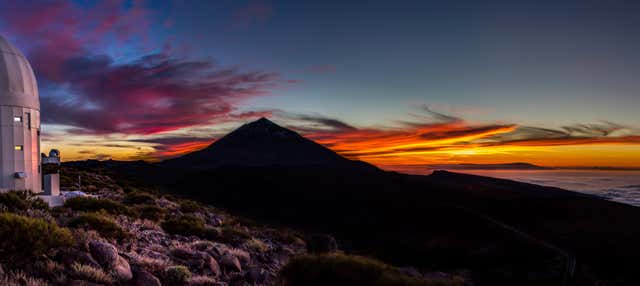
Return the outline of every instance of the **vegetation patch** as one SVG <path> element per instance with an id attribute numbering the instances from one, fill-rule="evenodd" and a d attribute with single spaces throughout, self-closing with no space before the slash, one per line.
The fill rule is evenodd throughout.
<path id="1" fill-rule="evenodd" d="M 98 283 L 110 285 L 114 282 L 112 277 L 106 273 L 101 269 L 95 268 L 91 266 L 77 263 L 71 264 L 71 276 L 77 279 Z"/>
<path id="2" fill-rule="evenodd" d="M 237 226 L 234 226 L 226 225 L 222 227 L 221 232 L 222 238 L 224 242 L 236 244 L 241 243 L 252 238 L 252 235 L 245 230 Z"/>
<path id="3" fill-rule="evenodd" d="M 4 213 L 0 215 L 0 259 L 8 263 L 21 262 L 34 257 L 46 254 L 53 249 L 61 247 L 71 246 L 73 242 L 72 237 L 68 229 L 58 227 L 56 224 L 50 223 L 43 220 L 8 213 Z"/>
<path id="4" fill-rule="evenodd" d="M 308 255 L 292 259 L 280 272 L 280 278 L 285 285 L 291 286 L 350 285 L 404 286 L 444 286 L 463 285 L 463 279 L 423 279 L 411 278 L 403 274 L 396 268 L 376 260 L 359 256 L 354 256 L 338 254 L 330 255 Z"/>
<path id="5" fill-rule="evenodd" d="M 172 266 L 166 269 L 164 277 L 165 284 L 170 285 L 184 285 L 188 282 L 192 275 L 192 274 L 187 267 L 179 265 L 180 266 Z"/>
<path id="6" fill-rule="evenodd" d="M 163 222 L 161 226 L 167 233 L 187 236 L 190 235 L 202 236 L 204 233 L 206 228 L 204 220 L 200 218 L 190 215 L 185 215 L 175 218 L 171 218 Z"/>
<path id="7" fill-rule="evenodd" d="M 139 206 L 137 209 L 138 215 L 139 213 L 140 218 L 146 219 L 154 221 L 159 221 L 163 219 L 164 218 L 166 213 L 165 210 L 157 206 L 151 205 L 142 205 L 144 206 Z"/>
<path id="8" fill-rule="evenodd" d="M 184 213 L 193 213 L 198 212 L 201 208 L 201 206 L 197 203 L 193 201 L 189 200 L 182 200 L 180 204 L 180 210 Z"/>
<path id="9" fill-rule="evenodd" d="M 128 207 L 125 206 L 120 203 L 110 200 L 106 199 L 101 199 L 89 197 L 76 197 L 67 200 L 64 206 L 77 211 L 82 211 L 93 212 L 104 211 L 111 214 L 121 214 L 129 216 L 135 216 L 135 212 L 131 211 Z"/>
<path id="10" fill-rule="evenodd" d="M 109 238 L 122 239 L 127 237 L 128 233 L 124 231 L 121 227 L 112 220 L 105 216 L 98 213 L 87 213 L 74 218 L 69 222 L 69 227 L 75 228 L 79 228 L 95 230 L 103 236 Z"/>
<path id="11" fill-rule="evenodd" d="M 124 203 L 131 204 L 154 204 L 156 199 L 157 198 L 153 195 L 149 193 L 141 191 L 134 191 L 126 194 L 124 198 Z"/>
<path id="12" fill-rule="evenodd" d="M 47 210 L 48 208 L 47 203 L 27 191 L 10 191 L 12 192 L 0 193 L 0 205 L 4 206 L 8 211 L 15 212 L 20 211 L 24 211 L 28 209 L 34 209 Z"/>

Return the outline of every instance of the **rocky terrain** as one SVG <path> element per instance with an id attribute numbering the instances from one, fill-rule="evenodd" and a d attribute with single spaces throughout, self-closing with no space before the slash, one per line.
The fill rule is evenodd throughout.
<path id="1" fill-rule="evenodd" d="M 64 206 L 51 209 L 43 202 L 25 192 L 0 193 L 0 235 L 4 238 L 0 245 L 0 255 L 3 265 L 0 275 L 0 285 L 269 285 L 313 285 L 314 276 L 307 276 L 310 265 L 318 264 L 316 276 L 331 277 L 323 269 L 334 269 L 333 263 L 340 263 L 342 270 L 359 277 L 370 277 L 368 282 L 356 282 L 350 285 L 367 285 L 384 279 L 383 285 L 463 285 L 464 278 L 442 273 L 424 275 L 411 268 L 398 269 L 367 258 L 339 254 L 336 239 L 327 235 L 305 235 L 289 229 L 268 227 L 227 213 L 211 206 L 146 189 L 116 182 L 108 176 L 69 168 L 61 170 L 64 191 L 78 190 L 74 178 L 81 176 L 83 181 L 82 190 L 89 195 L 67 199 Z M 291 279 L 285 280 L 280 273 L 285 266 Z M 286 266 L 293 257 L 301 258 L 295 263 Z M 317 255 L 307 255 L 308 251 Z"/>

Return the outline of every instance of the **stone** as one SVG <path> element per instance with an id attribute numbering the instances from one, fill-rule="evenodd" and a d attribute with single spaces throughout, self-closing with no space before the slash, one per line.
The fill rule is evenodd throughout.
<path id="1" fill-rule="evenodd" d="M 113 268 L 112 271 L 117 278 L 121 281 L 127 281 L 132 280 L 133 276 L 129 263 L 123 258 L 119 256 L 118 257 L 116 263 Z"/>
<path id="2" fill-rule="evenodd" d="M 142 270 L 138 271 L 136 271 L 134 277 L 133 284 L 137 286 L 160 286 L 162 285 L 159 279 L 152 274 L 146 271 Z"/>
<path id="3" fill-rule="evenodd" d="M 91 241 L 89 244 L 89 248 L 92 256 L 103 268 L 109 272 L 112 272 L 118 279 L 122 281 L 126 281 L 131 280 L 133 276 L 131 270 L 129 263 L 123 258 L 119 255 L 116 247 L 109 243 L 98 241 Z"/>
<path id="4" fill-rule="evenodd" d="M 118 251 L 116 247 L 109 243 L 98 241 L 91 241 L 89 244 L 89 248 L 92 256 L 102 267 L 110 269 L 114 267 L 117 262 L 119 256 Z"/>
<path id="5" fill-rule="evenodd" d="M 208 263 L 207 261 L 208 267 L 214 277 L 219 277 L 221 273 L 221 269 L 218 263 L 214 258 L 209 255 L 207 256 Z"/>
<path id="6" fill-rule="evenodd" d="M 256 284 L 260 285 L 264 284 L 267 279 L 268 275 L 268 272 L 261 268 L 257 267 L 252 267 L 246 272 L 245 277 L 246 281 L 253 285 L 257 285 Z"/>
<path id="7" fill-rule="evenodd" d="M 237 257 L 229 253 L 227 253 L 220 258 L 220 264 L 226 269 L 231 271 L 235 271 L 239 272 L 243 270 L 240 263 Z"/>

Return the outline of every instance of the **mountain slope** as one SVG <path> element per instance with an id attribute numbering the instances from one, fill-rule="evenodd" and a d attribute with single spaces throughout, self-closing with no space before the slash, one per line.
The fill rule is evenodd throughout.
<path id="1" fill-rule="evenodd" d="M 305 166 L 328 167 L 352 167 L 365 165 L 365 163 L 348 160 L 327 148 L 306 138 L 291 130 L 282 127 L 265 118 L 260 119 L 244 125 L 223 137 L 204 149 L 176 158 L 167 160 L 159 164 L 166 167 L 174 167 L 202 169 L 224 166 Z"/>

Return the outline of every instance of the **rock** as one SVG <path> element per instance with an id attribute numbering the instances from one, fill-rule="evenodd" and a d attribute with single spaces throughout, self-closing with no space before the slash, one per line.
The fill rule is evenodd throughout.
<path id="1" fill-rule="evenodd" d="M 109 243 L 97 241 L 91 241 L 89 244 L 90 251 L 92 256 L 103 268 L 109 272 L 113 272 L 118 279 L 122 281 L 127 281 L 132 279 L 132 274 L 130 266 L 128 262 L 118 254 L 118 251 L 116 247 Z"/>
<path id="2" fill-rule="evenodd" d="M 106 268 L 111 269 L 115 266 L 118 261 L 118 256 L 119 258 L 118 252 L 116 247 L 111 244 L 105 242 L 95 241 L 91 241 L 89 244 L 90 251 L 92 256 L 102 267 Z"/>
<path id="3" fill-rule="evenodd" d="M 261 268 L 256 267 L 252 267 L 245 275 L 245 277 L 246 281 L 253 285 L 258 284 L 264 284 L 267 279 L 268 275 L 268 272 Z"/>
<path id="4" fill-rule="evenodd" d="M 179 247 L 171 250 L 170 252 L 172 259 L 182 265 L 188 266 L 188 268 L 196 271 L 197 272 L 205 271 L 209 271 L 217 275 L 220 273 L 220 268 L 216 260 L 207 253 L 202 251 L 198 251 L 192 250 L 188 248 L 183 247 Z"/>
<path id="5" fill-rule="evenodd" d="M 229 253 L 235 256 L 240 262 L 243 266 L 247 266 L 251 264 L 251 256 L 248 252 L 241 249 L 237 249 L 237 248 L 229 251 Z"/>
<path id="6" fill-rule="evenodd" d="M 308 238 L 307 243 L 307 251 L 312 254 L 319 254 L 330 253 L 337 252 L 338 248 L 336 240 L 332 236 L 323 234 L 319 234 L 317 235 L 313 235 Z"/>
<path id="7" fill-rule="evenodd" d="M 147 271 L 141 270 L 142 271 L 137 271 L 134 276 L 133 284 L 137 286 L 160 286 L 162 285 L 159 279 Z"/>
<path id="8" fill-rule="evenodd" d="M 229 253 L 227 253 L 220 258 L 220 263 L 224 268 L 229 270 L 231 271 L 235 271 L 239 272 L 243 270 L 240 263 L 237 257 Z"/>
<path id="9" fill-rule="evenodd" d="M 208 256 L 208 260 L 207 262 L 209 270 L 210 270 L 214 277 L 216 277 L 220 276 L 221 272 L 221 269 L 218 263 L 214 258 L 209 255 Z"/>
<path id="10" fill-rule="evenodd" d="M 102 284 L 99 284 L 91 282 L 80 280 L 70 280 L 72 281 L 68 281 L 66 285 L 71 286 L 102 286 Z"/>
<path id="11" fill-rule="evenodd" d="M 128 281 L 132 279 L 133 277 L 131 269 L 129 263 L 123 258 L 119 256 L 118 255 L 117 261 L 112 270 L 115 276 L 121 281 Z"/>

